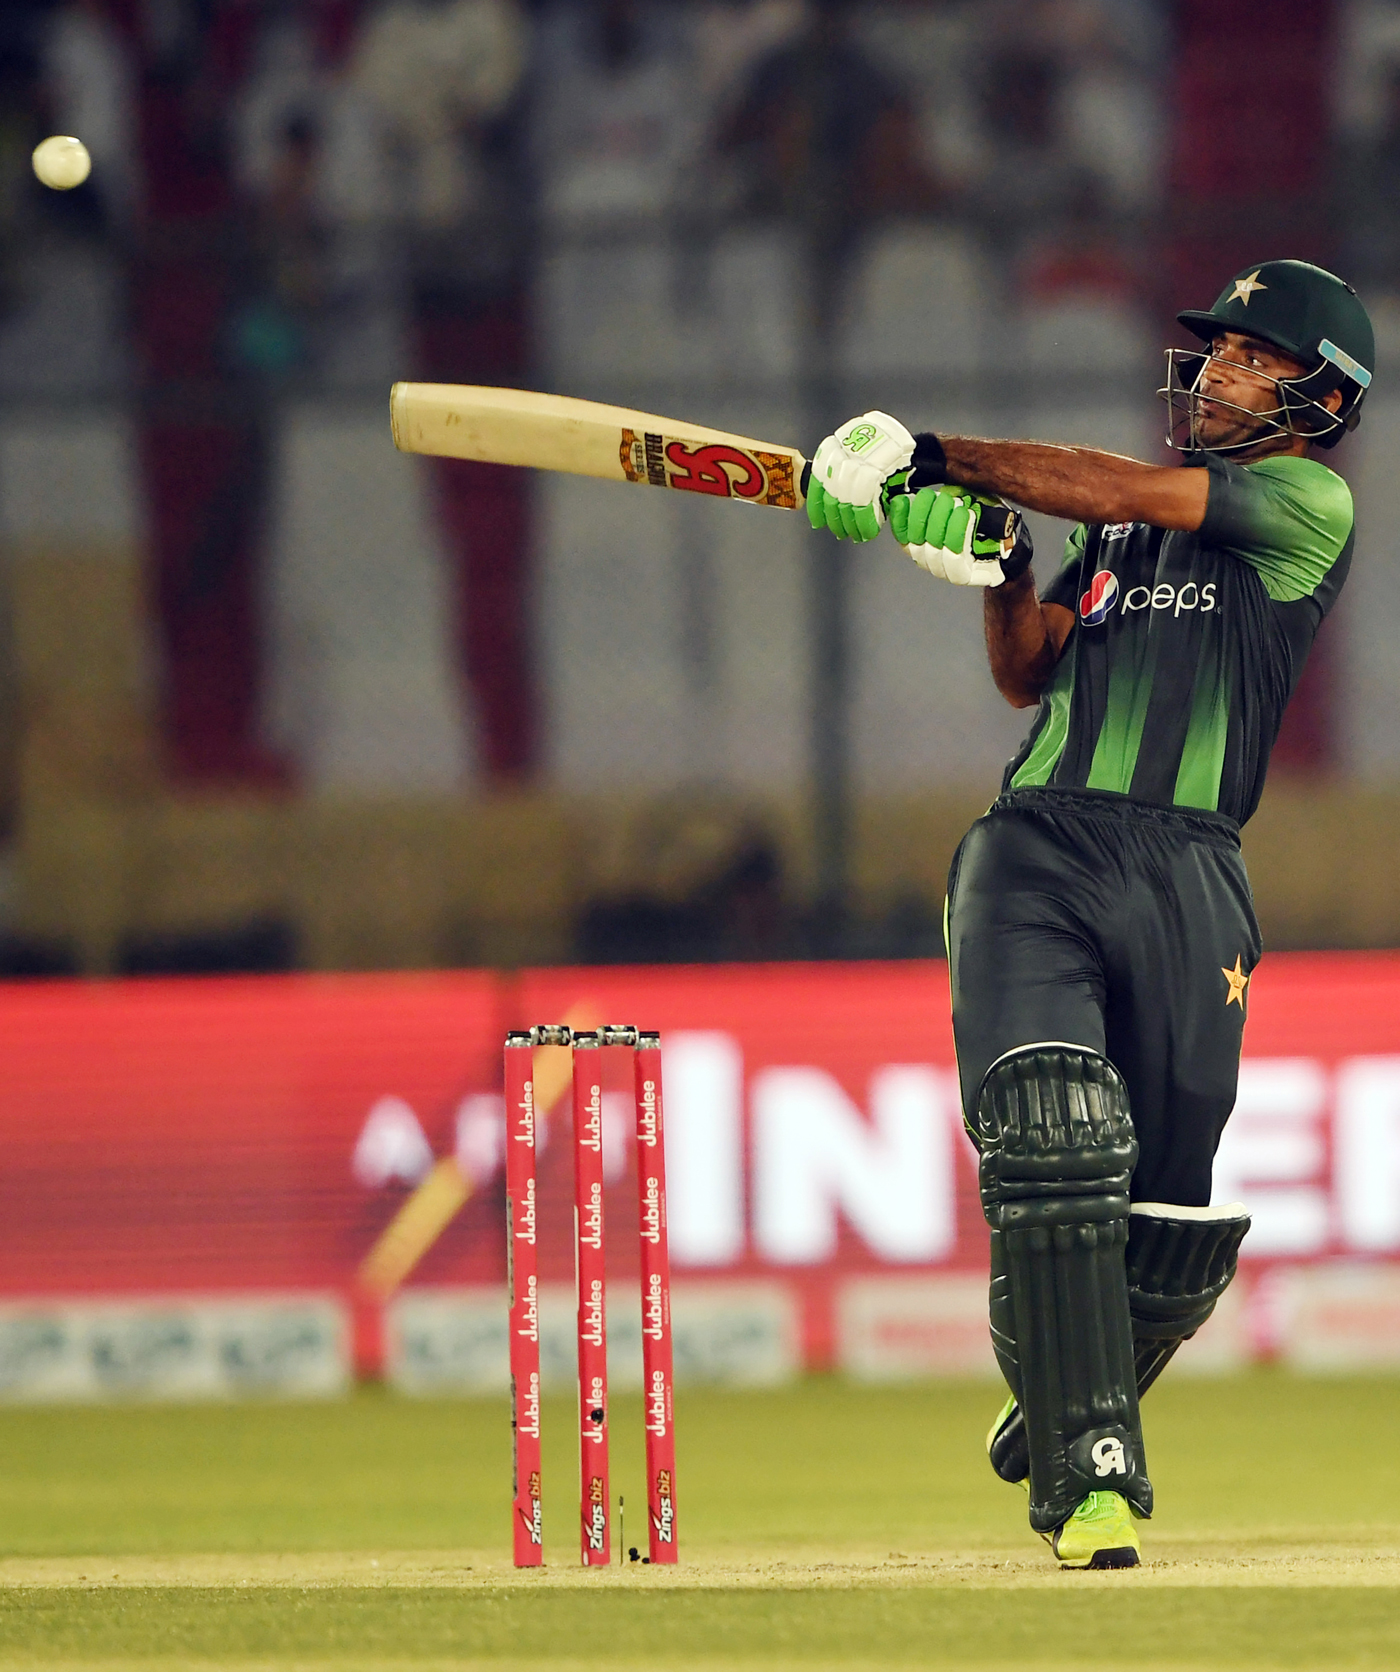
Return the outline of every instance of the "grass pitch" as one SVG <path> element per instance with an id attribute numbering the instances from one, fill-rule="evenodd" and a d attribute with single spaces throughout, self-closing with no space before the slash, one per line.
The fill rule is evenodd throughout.
<path id="1" fill-rule="evenodd" d="M 1396 1381 L 1308 1381 L 1264 1373 L 1222 1382 L 1165 1379 L 1144 1406 L 1159 1512 L 1143 1530 L 1147 1566 L 1132 1573 L 1062 1574 L 1026 1527 L 1023 1496 L 990 1475 L 980 1444 L 998 1398 L 990 1383 L 870 1391 L 820 1379 L 780 1393 L 687 1392 L 678 1402 L 681 1568 L 578 1571 L 572 1401 L 546 1405 L 546 1570 L 518 1575 L 508 1564 L 509 1430 L 503 1401 L 411 1403 L 370 1391 L 338 1405 L 14 1410 L 0 1418 L 0 1667 L 428 1668 L 473 1662 L 571 1668 L 903 1666 L 1044 1669 L 1105 1661 L 1136 1668 L 1344 1668 L 1400 1666 L 1400 1447 L 1393 1440 L 1400 1388 Z M 639 1402 L 614 1401 L 614 1485 L 629 1501 L 627 1542 L 643 1544 Z"/>

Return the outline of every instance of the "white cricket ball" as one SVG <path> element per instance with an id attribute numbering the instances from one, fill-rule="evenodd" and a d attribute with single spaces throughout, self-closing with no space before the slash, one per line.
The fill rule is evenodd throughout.
<path id="1" fill-rule="evenodd" d="M 91 167 L 90 155 L 81 141 L 71 136 L 51 136 L 40 143 L 31 155 L 35 174 L 44 185 L 57 190 L 69 190 L 83 183 L 88 177 Z"/>

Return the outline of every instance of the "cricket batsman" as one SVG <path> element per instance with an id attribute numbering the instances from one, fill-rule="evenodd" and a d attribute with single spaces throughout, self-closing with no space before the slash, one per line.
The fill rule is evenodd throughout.
<path id="1" fill-rule="evenodd" d="M 862 414 L 820 444 L 806 501 L 813 525 L 859 541 L 873 538 L 886 521 L 908 556 L 940 580 L 981 587 L 991 675 L 1009 703 L 1038 712 L 990 810 L 968 831 L 951 864 L 945 921 L 965 1122 L 980 1153 L 980 1191 L 991 1234 L 990 1320 L 995 1351 L 1012 1393 L 987 1438 L 993 1469 L 1028 1490 L 1030 1522 L 1065 1568 L 1122 1568 L 1139 1563 L 1137 1521 L 1153 1510 L 1138 1400 L 1230 1283 L 1249 1218 L 1243 1206 L 1210 1207 L 1212 1160 L 1234 1102 L 1249 983 L 1262 949 L 1238 835 L 1260 800 L 1271 748 L 1320 623 L 1338 597 L 1353 555 L 1353 503 L 1347 484 L 1316 456 L 1356 426 L 1375 365 L 1372 324 L 1351 286 L 1308 262 L 1275 259 L 1237 273 L 1210 310 L 1179 313 L 1201 350 L 1167 349 L 1168 442 L 1184 455 L 1174 468 L 1085 448 L 917 434 L 882 412 Z M 1029 533 L 1015 506 L 1074 521 L 1061 569 L 1037 597 Z"/>

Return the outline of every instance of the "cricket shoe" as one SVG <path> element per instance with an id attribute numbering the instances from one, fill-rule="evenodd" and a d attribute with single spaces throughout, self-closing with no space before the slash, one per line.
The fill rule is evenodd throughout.
<path id="1" fill-rule="evenodd" d="M 1024 1421 L 1015 1397 L 1009 1397 L 997 1415 L 986 1438 L 986 1449 L 993 1468 L 1000 1478 L 1012 1484 L 1020 1484 L 1028 1487 L 1029 1453 Z"/>
<path id="2" fill-rule="evenodd" d="M 1140 1543 L 1129 1504 L 1121 1494 L 1110 1491 L 1094 1491 L 1086 1497 L 1071 1517 L 1051 1532 L 1042 1534 L 1062 1567 L 1069 1569 L 1110 1569 L 1134 1567 L 1140 1563 Z"/>

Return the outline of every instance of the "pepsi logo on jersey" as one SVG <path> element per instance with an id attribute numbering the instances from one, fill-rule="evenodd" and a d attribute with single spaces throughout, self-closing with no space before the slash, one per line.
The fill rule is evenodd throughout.
<path id="1" fill-rule="evenodd" d="M 1106 619 L 1118 597 L 1119 591 L 1119 580 L 1110 570 L 1099 570 L 1093 575 L 1088 589 L 1080 598 L 1080 616 L 1085 626 L 1097 626 Z"/>
<path id="2" fill-rule="evenodd" d="M 1217 585 L 1212 581 L 1199 586 L 1194 580 L 1188 580 L 1179 588 L 1164 582 L 1152 587 L 1141 585 L 1132 587 L 1122 596 L 1121 613 L 1127 615 L 1141 610 L 1170 611 L 1174 617 L 1193 610 L 1211 614 L 1217 607 Z M 1082 594 L 1079 605 L 1080 619 L 1085 626 L 1096 626 L 1104 623 L 1120 599 L 1120 582 L 1110 570 L 1098 570 L 1092 578 L 1088 590 Z"/>

